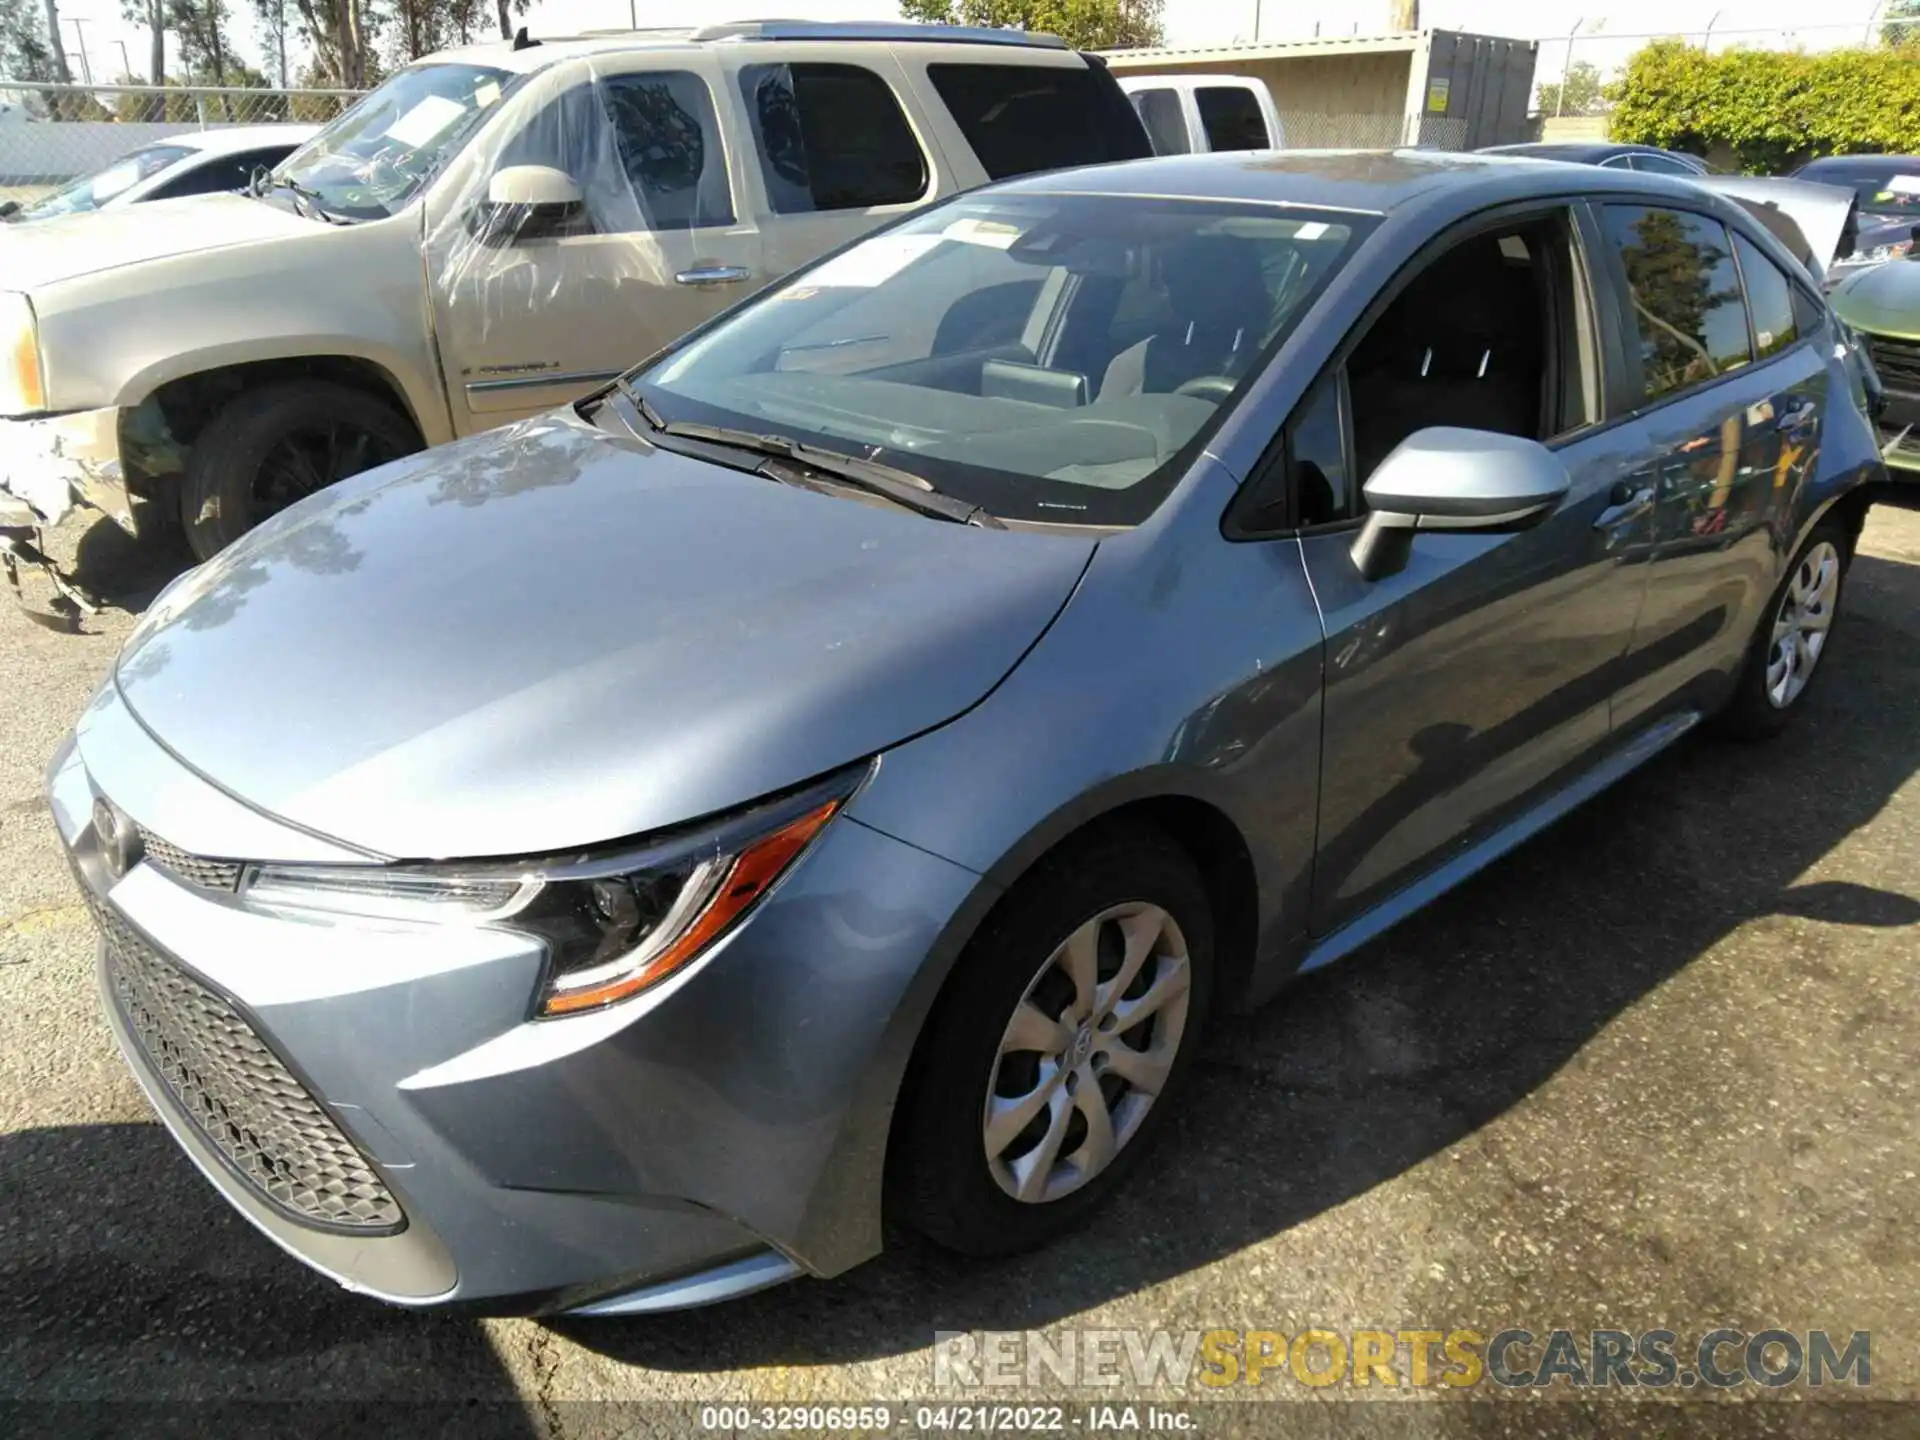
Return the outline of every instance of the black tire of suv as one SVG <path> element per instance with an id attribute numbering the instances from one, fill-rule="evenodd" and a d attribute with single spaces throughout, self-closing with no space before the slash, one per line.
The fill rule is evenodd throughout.
<path id="1" fill-rule="evenodd" d="M 1840 611 L 1856 535 L 1841 516 L 1830 515 L 1817 525 L 1795 555 L 1763 611 L 1750 644 L 1731 700 L 1711 721 L 1715 733 L 1741 742 L 1769 739 L 1785 730 L 1829 665 L 1827 654 L 1840 621 Z M 1774 705 L 1767 692 L 1767 673 L 1774 623 L 1795 576 L 1805 558 L 1822 544 L 1831 545 L 1838 554 L 1840 567 L 1832 600 L 1832 615 L 1827 632 L 1827 640 L 1803 686 L 1785 705 Z"/>
<path id="2" fill-rule="evenodd" d="M 188 456 L 180 492 L 180 514 L 189 544 L 197 560 L 205 561 L 283 506 L 261 503 L 255 491 L 263 466 L 279 445 L 304 432 L 326 428 L 367 437 L 368 463 L 334 475 L 333 480 L 424 448 L 412 422 L 379 397 L 347 385 L 325 380 L 294 380 L 242 392 L 217 413 L 198 435 Z"/>
<path id="3" fill-rule="evenodd" d="M 965 949 L 924 1028 L 892 1125 L 887 1192 L 889 1218 L 958 1253 L 982 1258 L 1037 1248 L 1080 1224 L 1115 1192 L 1146 1155 L 1175 1107 L 1201 1042 L 1209 1004 L 1214 960 L 1214 924 L 1205 887 L 1189 855 L 1163 833 L 1149 826 L 1125 824 L 1099 831 L 1045 859 L 1011 889 Z M 1131 1138 L 1098 1175 L 1058 1200 L 1024 1203 L 1004 1192 L 988 1168 L 981 1130 L 987 1089 L 1003 1034 L 1030 982 L 1068 934 L 1107 908 L 1135 900 L 1157 905 L 1173 917 L 1186 943 L 1191 978 L 1186 1021 L 1167 1080 Z"/>

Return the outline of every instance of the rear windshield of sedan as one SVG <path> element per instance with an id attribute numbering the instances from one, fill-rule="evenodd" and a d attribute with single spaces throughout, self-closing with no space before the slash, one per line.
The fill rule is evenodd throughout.
<path id="1" fill-rule="evenodd" d="M 934 486 L 1006 519 L 1097 525 L 1137 524 L 1159 504 L 1217 424 L 1355 249 L 1371 221 L 1350 213 L 1198 200 L 1019 192 L 961 197 L 843 251 L 750 304 L 638 377 L 639 387 L 662 417 L 778 434 L 910 470 Z"/>
<path id="2" fill-rule="evenodd" d="M 1795 173 L 1795 178 L 1821 183 L 1853 187 L 1860 210 L 1870 213 L 1920 217 L 1920 157 L 1889 157 L 1879 161 L 1853 159 L 1811 162 Z"/>

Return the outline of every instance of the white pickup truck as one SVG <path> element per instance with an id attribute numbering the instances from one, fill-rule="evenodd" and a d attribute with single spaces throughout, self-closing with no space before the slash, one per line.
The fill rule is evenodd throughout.
<path id="1" fill-rule="evenodd" d="M 202 196 L 0 230 L 0 563 L 40 559 L 35 530 L 89 504 L 131 530 L 177 515 L 203 559 L 313 489 L 424 446 L 542 412 L 586 393 L 768 281 L 931 200 L 1013 174 L 1150 155 L 1146 133 L 1105 64 L 1048 36 L 958 27 L 771 22 L 496 43 L 445 52 L 405 67 L 245 193 Z"/>

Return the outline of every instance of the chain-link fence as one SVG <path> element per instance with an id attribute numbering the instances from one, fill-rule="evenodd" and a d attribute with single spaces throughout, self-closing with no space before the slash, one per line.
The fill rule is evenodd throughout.
<path id="1" fill-rule="evenodd" d="M 329 121 L 354 102 L 359 92 L 336 90 L 278 90 L 261 88 L 28 84 L 0 81 L 0 200 L 27 202 L 73 179 L 100 170 L 129 153 L 182 133 L 238 125 L 315 124 Z"/>

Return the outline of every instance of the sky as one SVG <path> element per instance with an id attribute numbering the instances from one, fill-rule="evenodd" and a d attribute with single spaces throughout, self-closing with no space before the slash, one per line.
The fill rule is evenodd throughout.
<path id="1" fill-rule="evenodd" d="M 1483 0 L 1423 0 L 1421 22 L 1426 26 L 1542 40 L 1538 76 L 1553 79 L 1568 59 L 1568 33 L 1580 31 L 1571 54 L 1611 71 L 1652 33 L 1701 32 L 1713 25 L 1716 49 L 1728 44 L 1799 45 L 1812 49 L 1857 42 L 1871 30 L 1871 18 L 1882 6 L 1874 0 L 1835 0 L 1817 9 L 1802 0 Z M 1388 0 L 1167 0 L 1164 12 L 1169 45 L 1211 46 L 1252 40 L 1271 40 L 1376 33 L 1387 28 Z M 695 0 L 538 0 L 526 19 L 534 35 L 631 26 L 711 23 L 762 14 L 821 19 L 895 18 L 893 0 Z M 80 36 L 95 80 L 105 83 L 122 73 L 122 43 L 138 71 L 144 64 L 146 33 L 122 20 L 119 0 L 61 0 L 65 44 L 77 80 L 81 71 Z M 246 0 L 230 0 L 236 39 L 248 60 L 267 71 Z"/>

